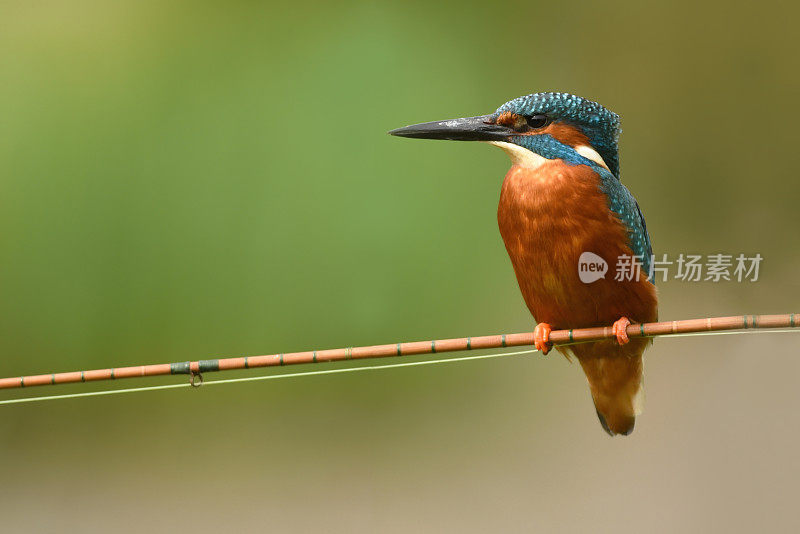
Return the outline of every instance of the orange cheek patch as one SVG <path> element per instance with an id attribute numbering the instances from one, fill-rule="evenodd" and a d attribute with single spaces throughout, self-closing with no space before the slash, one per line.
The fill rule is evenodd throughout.
<path id="1" fill-rule="evenodd" d="M 542 129 L 534 130 L 523 135 L 535 135 L 548 134 L 558 141 L 566 145 L 574 147 L 584 145 L 591 146 L 587 137 L 581 131 L 574 127 L 560 122 L 555 122 Z"/>

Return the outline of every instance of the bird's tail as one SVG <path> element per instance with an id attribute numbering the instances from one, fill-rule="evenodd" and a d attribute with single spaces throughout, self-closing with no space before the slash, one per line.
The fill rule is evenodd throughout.
<path id="1" fill-rule="evenodd" d="M 620 346 L 614 341 L 605 341 L 571 347 L 579 360 L 588 380 L 597 415 L 603 428 L 612 436 L 619 434 L 628 435 L 633 431 L 636 416 L 641 413 L 643 397 L 642 374 L 642 354 L 648 341 L 641 339 L 632 339 L 627 345 Z"/>

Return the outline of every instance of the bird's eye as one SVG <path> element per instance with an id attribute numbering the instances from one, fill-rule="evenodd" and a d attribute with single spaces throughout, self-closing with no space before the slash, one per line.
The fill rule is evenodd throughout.
<path id="1" fill-rule="evenodd" d="M 543 114 L 537 114 L 525 117 L 528 127 L 532 129 L 539 129 L 544 127 L 549 124 L 549 120 L 547 116 Z"/>

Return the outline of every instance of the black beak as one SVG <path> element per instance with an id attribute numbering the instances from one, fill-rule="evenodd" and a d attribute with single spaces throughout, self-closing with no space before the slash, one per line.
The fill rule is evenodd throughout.
<path id="1" fill-rule="evenodd" d="M 388 132 L 390 135 L 411 138 L 437 139 L 466 141 L 505 141 L 514 133 L 513 129 L 496 124 L 492 115 L 474 117 L 424 123 L 399 128 Z"/>

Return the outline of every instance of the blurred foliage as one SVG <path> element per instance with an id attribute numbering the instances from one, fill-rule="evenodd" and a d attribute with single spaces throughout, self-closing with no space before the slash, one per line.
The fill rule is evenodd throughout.
<path id="1" fill-rule="evenodd" d="M 799 182 L 793 161 L 800 78 L 795 51 L 796 9 L 785 4 L 573 2 L 478 3 L 462 2 L 66 2 L 0 3 L 0 376 L 513 331 L 532 328 L 497 230 L 494 212 L 507 157 L 498 150 L 469 143 L 417 142 L 388 137 L 385 131 L 409 123 L 488 113 L 511 97 L 543 90 L 563 90 L 595 99 L 623 116 L 622 179 L 640 200 L 657 253 L 762 253 L 762 279 L 754 284 L 660 284 L 662 318 L 797 311 L 799 255 L 797 244 Z M 411 496 L 419 478 L 440 494 L 454 489 L 501 492 L 485 504 L 495 516 L 510 517 L 501 496 L 529 501 L 519 491 L 541 466 L 537 463 L 492 464 L 534 450 L 544 454 L 587 440 L 599 442 L 608 462 L 564 471 L 562 491 L 610 478 L 622 441 L 604 442 L 577 367 L 553 358 L 476 364 L 433 371 L 394 371 L 341 378 L 302 379 L 189 393 L 183 391 L 2 409 L 0 465 L 16 492 L 2 495 L 3 507 L 18 506 L 35 491 L 33 472 L 51 486 L 42 499 L 68 519 L 90 498 L 117 513 L 132 499 L 181 499 L 219 504 L 217 489 L 232 498 L 240 487 L 256 492 L 265 479 L 287 490 L 271 499 L 277 510 L 344 485 L 362 504 L 338 500 L 339 525 L 389 527 L 391 503 L 367 495 L 384 490 L 423 518 L 457 505 L 446 499 L 422 505 Z M 680 423 L 663 416 L 628 441 L 645 448 Z M 114 486 L 129 476 L 132 489 L 99 493 L 93 482 Z M 204 478 L 183 478 L 184 468 L 210 463 Z M 696 361 L 695 344 L 683 344 L 687 360 L 670 360 L 675 367 Z M 664 387 L 649 394 L 662 404 L 671 396 Z M 299 465 L 287 460 L 295 451 L 306 457 Z M 239 510 L 243 526 L 257 518 Z M 665 341 L 650 356 L 671 352 Z M 551 511 L 573 498 L 563 494 Z"/>

